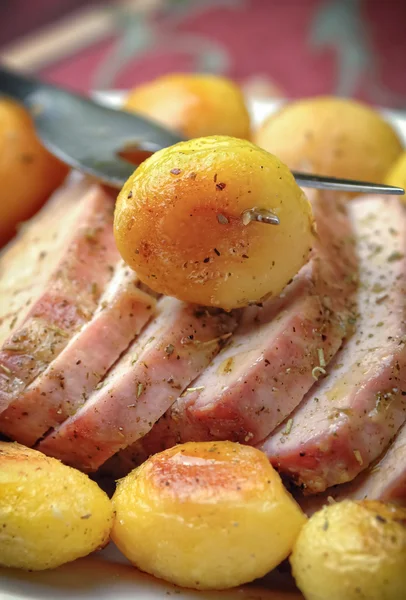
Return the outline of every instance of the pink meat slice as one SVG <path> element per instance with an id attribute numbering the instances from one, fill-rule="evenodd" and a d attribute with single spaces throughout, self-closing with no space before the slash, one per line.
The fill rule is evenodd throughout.
<path id="1" fill-rule="evenodd" d="M 406 426 L 404 424 L 390 447 L 381 460 L 373 467 L 364 474 L 363 473 L 352 482 L 346 485 L 344 490 L 340 492 L 339 497 L 347 497 L 360 500 L 365 499 L 372 499 L 406 506 Z"/>
<path id="2" fill-rule="evenodd" d="M 54 428 L 74 413 L 81 407 L 112 365 L 138 334 L 154 312 L 156 302 L 154 298 L 138 288 L 139 278 L 122 262 L 118 262 L 114 275 L 101 298 L 99 305 L 92 319 L 81 328 L 70 340 L 67 345 L 42 374 L 18 396 L 0 416 L 0 431 L 15 440 L 28 446 L 34 445 L 49 429 Z"/>
<path id="3" fill-rule="evenodd" d="M 156 421 L 173 402 L 182 390 L 206 367 L 235 327 L 235 318 L 220 311 L 209 312 L 198 307 L 184 304 L 172 298 L 162 298 L 157 305 L 157 316 L 134 343 L 102 382 L 102 387 L 93 393 L 82 408 L 37 445 L 40 450 L 82 470 L 89 471 L 95 470 L 116 452 L 134 442 L 148 432 Z"/>
<path id="4" fill-rule="evenodd" d="M 406 223 L 404 209 L 396 199 L 374 197 L 359 199 L 350 203 L 349 208 L 355 227 L 360 267 L 360 284 L 358 296 L 358 315 L 355 333 L 329 367 L 329 375 L 314 387 L 297 410 L 271 435 L 260 446 L 280 472 L 290 477 L 308 493 L 320 492 L 331 486 L 352 480 L 384 451 L 406 418 L 406 392 L 405 259 Z"/>
<path id="5" fill-rule="evenodd" d="M 262 308 L 252 307 L 246 308 L 243 320 L 230 342 L 217 356 L 193 384 L 195 391 L 180 397 L 144 439 L 122 453 L 124 463 L 129 464 L 181 441 L 231 440 L 252 444 L 260 442 L 298 405 L 315 380 L 320 362 L 327 364 L 339 349 L 351 323 L 355 289 L 357 265 L 351 227 L 342 199 L 333 194 L 315 194 L 312 201 L 317 227 L 317 237 L 310 261 L 305 265 L 280 297 L 266 302 Z"/>
<path id="6" fill-rule="evenodd" d="M 98 305 L 100 296 L 110 280 L 119 256 L 114 240 L 112 225 L 114 203 L 111 197 L 99 186 L 81 182 L 61 190 L 45 207 L 38 217 L 24 226 L 18 238 L 0 257 L 0 414 L 49 365 L 68 343 L 70 338 L 91 318 Z"/>
<path id="7" fill-rule="evenodd" d="M 302 508 L 309 516 L 327 504 L 345 499 L 362 500 L 374 500 L 406 506 L 406 424 L 404 424 L 387 451 L 376 463 L 360 473 L 356 478 L 349 482 L 329 488 L 324 493 L 307 496 L 301 495 L 296 498 Z"/>

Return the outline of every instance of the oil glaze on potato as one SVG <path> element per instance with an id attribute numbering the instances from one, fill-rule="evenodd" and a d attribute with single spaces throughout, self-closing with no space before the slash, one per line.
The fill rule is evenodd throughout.
<path id="1" fill-rule="evenodd" d="M 305 170 L 320 174 L 382 183 L 389 168 L 402 151 L 401 141 L 393 129 L 377 112 L 365 105 L 351 100 L 329 97 L 318 97 L 292 102 L 267 119 L 256 133 L 255 140 L 257 144 L 277 156 L 292 169 Z"/>
<path id="2" fill-rule="evenodd" d="M 41 206 L 53 190 L 59 186 L 68 172 L 68 168 L 48 152 L 37 139 L 31 119 L 27 112 L 19 105 L 13 101 L 0 97 L 0 246 L 10 239 L 14 234 L 18 223 L 31 217 Z"/>
<path id="3" fill-rule="evenodd" d="M 307 600 L 403 600 L 406 596 L 406 510 L 377 502 L 369 501 L 357 503 L 347 500 L 324 508 L 313 515 L 303 528 L 297 540 L 290 559 L 295 580 Z"/>
<path id="4" fill-rule="evenodd" d="M 167 127 L 180 132 L 184 136 L 188 138 L 200 137 L 214 134 L 248 138 L 250 134 L 250 121 L 249 116 L 242 93 L 236 84 L 223 77 L 207 74 L 203 75 L 189 74 L 173 74 L 164 76 L 135 88 L 128 96 L 125 106 L 126 110 L 137 112 L 155 120 Z"/>
<path id="5" fill-rule="evenodd" d="M 313 237 L 311 207 L 287 167 L 275 157 L 247 141 L 223 136 L 213 136 L 180 143 L 158 152 L 142 163 L 126 183 L 118 196 L 115 215 L 115 234 L 118 248 L 124 259 L 152 289 L 185 301 L 229 309 L 260 301 L 268 295 L 277 295 L 307 260 Z M 268 225 L 249 221 L 249 211 L 254 208 L 271 210 L 280 219 L 280 225 Z"/>
<path id="6" fill-rule="evenodd" d="M 15 443 L 0 442 L 0 565 L 30 570 L 40 570 L 53 568 L 86 555 L 99 548 L 103 547 L 108 541 L 113 521 L 113 512 L 110 500 L 100 488 L 84 474 L 38 452 Z"/>
<path id="7" fill-rule="evenodd" d="M 120 482 L 112 501 L 117 515 L 111 538 L 132 563 L 144 571 L 181 586 L 202 589 L 221 589 L 236 586 L 264 575 L 287 557 L 305 520 L 304 515 L 284 487 L 279 476 L 262 453 L 254 448 L 227 442 L 200 442 L 180 445 L 152 457 Z"/>

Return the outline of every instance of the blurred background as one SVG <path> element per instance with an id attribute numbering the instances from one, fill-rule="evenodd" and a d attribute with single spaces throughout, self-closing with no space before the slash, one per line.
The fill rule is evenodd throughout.
<path id="1" fill-rule="evenodd" d="M 224 74 L 237 80 L 249 94 L 259 97 L 296 97 L 328 93 L 360 98 L 375 104 L 406 110 L 406 0 L 258 0 L 0 0 L 0 58 L 7 64 L 37 73 L 48 80 L 82 92 L 98 89 L 127 88 L 171 71 L 204 71 Z"/>

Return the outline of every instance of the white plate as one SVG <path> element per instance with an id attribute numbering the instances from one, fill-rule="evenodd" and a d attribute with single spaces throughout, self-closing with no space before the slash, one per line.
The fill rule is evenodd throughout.
<path id="1" fill-rule="evenodd" d="M 294 589 L 293 583 L 284 576 L 278 574 L 250 585 L 224 592 L 203 592 L 181 589 L 138 571 L 126 561 L 112 544 L 102 552 L 66 565 L 54 570 L 31 573 L 8 569 L 0 569 L 0 600 L 164 600 L 171 596 L 176 600 L 297 600 L 302 598 Z"/>
<path id="2" fill-rule="evenodd" d="M 270 577 L 247 586 L 225 592 L 196 592 L 189 590 L 181 590 L 147 575 L 141 573 L 131 566 L 112 544 L 104 551 L 51 571 L 27 573 L 16 570 L 0 569 L 0 600 L 132 600 L 136 598 L 140 600 L 163 600 L 171 596 L 180 600 L 297 600 L 302 597 L 294 589 L 291 582 L 278 573 L 273 573 Z M 250 104 L 253 121 L 256 125 L 275 110 L 280 103 L 253 99 Z M 386 117 L 396 126 L 406 145 L 406 119 L 405 115 L 387 110 L 382 110 Z M 123 92 L 97 93 L 96 98 L 109 105 L 119 107 L 123 100 Z"/>

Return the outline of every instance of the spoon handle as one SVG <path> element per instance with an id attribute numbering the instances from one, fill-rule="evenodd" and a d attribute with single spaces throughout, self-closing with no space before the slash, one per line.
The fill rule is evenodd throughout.
<path id="1" fill-rule="evenodd" d="M 363 193 L 399 195 L 405 194 L 402 188 L 382 184 L 378 184 L 354 180 L 308 174 L 292 171 L 293 176 L 298 184 L 303 187 L 309 187 L 317 189 L 328 189 L 337 191 Z"/>
<path id="2" fill-rule="evenodd" d="M 26 76 L 21 76 L 15 72 L 11 71 L 0 65 L 0 93 L 6 95 L 10 96 L 24 103 L 25 104 L 29 96 L 37 91 L 39 86 L 44 86 L 44 84 L 40 84 L 36 81 Z"/>

